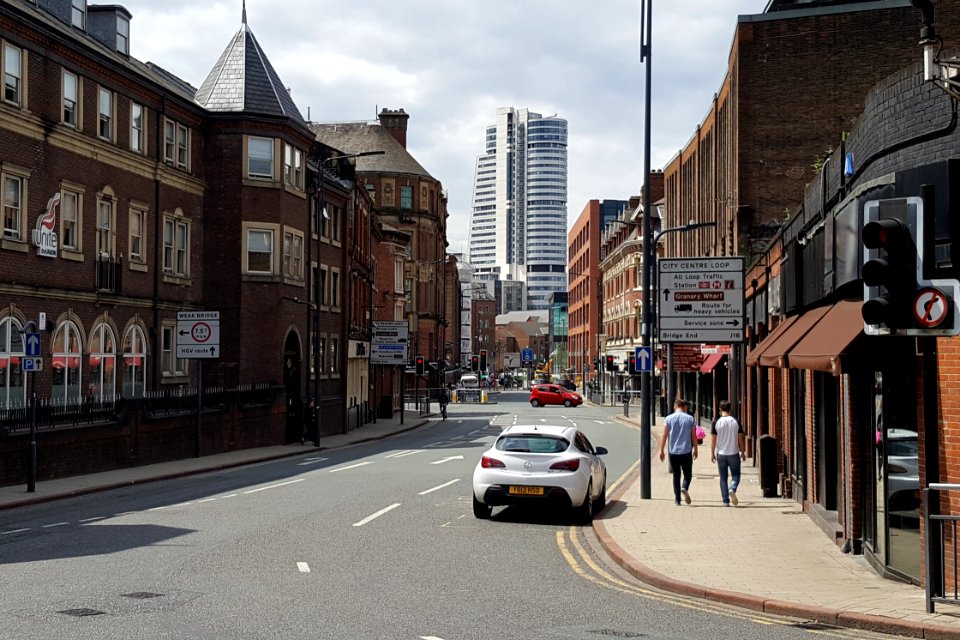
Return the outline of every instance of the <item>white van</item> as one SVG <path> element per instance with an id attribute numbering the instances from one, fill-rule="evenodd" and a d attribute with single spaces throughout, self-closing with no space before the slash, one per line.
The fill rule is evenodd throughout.
<path id="1" fill-rule="evenodd" d="M 461 376 L 459 383 L 460 388 L 465 389 L 479 389 L 479 379 L 477 375 L 471 374 L 466 374 Z"/>

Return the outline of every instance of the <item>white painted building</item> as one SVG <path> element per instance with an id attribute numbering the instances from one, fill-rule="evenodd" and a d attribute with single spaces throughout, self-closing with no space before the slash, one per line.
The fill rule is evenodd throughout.
<path id="1" fill-rule="evenodd" d="M 475 269 L 474 282 L 485 282 L 488 290 L 496 297 L 499 312 L 547 309 L 551 293 L 567 290 L 566 264 L 567 202 L 567 121 L 555 116 L 544 117 L 524 109 L 498 108 L 496 123 L 487 127 L 484 152 L 477 160 L 474 185 L 468 259 Z"/>

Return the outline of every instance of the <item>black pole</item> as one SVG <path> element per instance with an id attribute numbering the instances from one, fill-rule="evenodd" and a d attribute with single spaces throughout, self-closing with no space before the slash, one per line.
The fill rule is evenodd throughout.
<path id="1" fill-rule="evenodd" d="M 404 423 L 405 409 L 405 387 L 404 383 L 405 373 L 402 370 L 400 378 L 401 405 L 400 412 L 400 424 L 403 425 Z"/>
<path id="2" fill-rule="evenodd" d="M 37 465 L 36 416 L 37 418 L 37 397 L 35 385 L 36 371 L 30 373 L 31 387 L 31 419 L 30 434 L 28 478 L 27 485 L 27 492 L 31 493 L 35 492 L 36 485 Z"/>
<path id="3" fill-rule="evenodd" d="M 651 61 L 652 11 L 652 0 L 644 0 L 642 15 L 646 21 L 641 23 L 645 29 L 642 35 L 641 57 L 645 64 L 645 91 L 643 168 L 644 174 L 642 198 L 643 216 L 642 306 L 643 320 L 641 334 L 641 346 L 650 347 L 652 328 L 651 272 L 655 248 L 652 243 L 652 219 L 650 191 L 651 155 L 651 103 L 652 67 Z M 645 370 L 641 375 L 641 431 L 640 456 L 641 468 L 640 487 L 641 499 L 651 499 L 651 432 L 650 409 L 652 392 L 650 370 Z"/>
<path id="4" fill-rule="evenodd" d="M 203 360 L 198 358 L 197 391 L 197 410 L 195 436 L 195 457 L 201 457 L 201 440 L 202 418 L 202 395 L 203 389 L 202 366 Z"/>

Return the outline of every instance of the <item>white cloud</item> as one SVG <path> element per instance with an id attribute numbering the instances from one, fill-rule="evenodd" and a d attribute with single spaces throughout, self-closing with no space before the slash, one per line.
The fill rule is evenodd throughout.
<path id="1" fill-rule="evenodd" d="M 247 0 L 248 23 L 304 115 L 317 121 L 374 120 L 377 108 L 404 108 L 410 115 L 407 144 L 420 163 L 445 185 L 449 195 L 451 249 L 465 246 L 475 159 L 483 150 L 484 127 L 493 123 L 498 106 L 524 107 L 547 115 L 555 113 L 569 121 L 568 219 L 571 224 L 589 199 L 624 199 L 639 193 L 642 177 L 644 67 L 639 62 L 639 0 L 607 0 L 591 3 L 545 0 L 405 0 L 400 4 L 386 0 L 370 0 L 354 5 L 334 5 L 308 0 Z M 688 140 L 707 111 L 725 73 L 738 14 L 762 12 L 768 0 L 675 0 L 654 4 L 652 167 L 661 168 Z M 131 49 L 136 58 L 153 61 L 198 87 L 241 24 L 241 0 L 196 3 L 192 0 L 121 0 L 133 15 Z"/>

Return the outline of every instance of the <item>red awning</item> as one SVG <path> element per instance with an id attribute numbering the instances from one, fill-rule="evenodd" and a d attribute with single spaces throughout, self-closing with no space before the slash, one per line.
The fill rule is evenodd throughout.
<path id="1" fill-rule="evenodd" d="M 706 374 L 711 373 L 714 369 L 727 354 L 709 354 L 700 368 L 700 373 Z"/>
<path id="2" fill-rule="evenodd" d="M 127 366 L 142 366 L 142 356 L 134 356 L 126 355 L 124 357 L 124 361 Z"/>
<path id="3" fill-rule="evenodd" d="M 79 368 L 81 360 L 79 355 L 72 355 L 65 357 L 62 355 L 54 356 L 51 361 L 51 365 L 55 368 L 64 368 L 65 364 L 70 368 Z"/>

